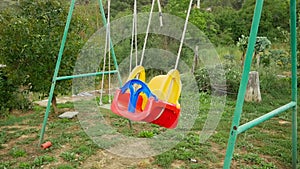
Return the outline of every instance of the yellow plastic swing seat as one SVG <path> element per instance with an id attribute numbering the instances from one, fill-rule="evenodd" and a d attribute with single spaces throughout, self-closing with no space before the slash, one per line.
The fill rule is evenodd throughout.
<path id="1" fill-rule="evenodd" d="M 178 101 L 180 96 L 182 86 L 180 78 L 180 74 L 178 70 L 174 69 L 172 69 L 166 74 L 168 75 L 159 75 L 152 78 L 148 84 L 147 84 L 153 94 L 155 94 L 158 98 L 159 99 L 167 102 L 173 104 L 175 104 L 177 108 L 180 108 L 180 105 Z M 144 82 L 145 82 L 146 79 L 145 70 L 143 66 L 136 66 L 132 71 L 129 76 L 127 80 L 128 81 L 137 77 L 138 77 L 138 79 Z M 143 99 L 143 103 L 142 107 L 143 109 L 146 105 L 147 101 L 147 97 L 146 96 L 142 94 Z"/>

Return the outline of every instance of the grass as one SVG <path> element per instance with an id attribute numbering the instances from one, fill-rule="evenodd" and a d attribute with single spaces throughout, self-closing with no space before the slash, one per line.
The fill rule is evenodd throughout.
<path id="1" fill-rule="evenodd" d="M 9 154 L 14 158 L 25 157 L 26 155 L 26 151 L 17 147 L 13 147 L 10 151 Z"/>
<path id="2" fill-rule="evenodd" d="M 44 108 L 36 108 L 33 114 L 39 118 L 31 119 L 32 114 L 21 115 L 13 115 L 0 121 L 1 127 L 0 139 L 3 150 L 7 151 L 9 155 L 3 154 L 0 155 L 0 168 L 7 168 L 11 167 L 24 168 L 28 168 L 44 166 L 53 166 L 56 168 L 80 168 L 86 159 L 91 158 L 97 151 L 101 151 L 80 128 L 79 122 L 75 119 L 57 119 L 52 115 L 49 121 L 46 140 L 51 140 L 53 146 L 47 150 L 25 151 L 29 148 L 33 149 L 32 144 L 37 142 L 39 130 L 38 126 L 26 125 L 30 128 L 19 127 L 25 124 L 29 119 L 36 121 L 41 120 Z M 246 132 L 238 137 L 237 145 L 233 159 L 233 165 L 238 168 L 290 168 L 291 161 L 290 146 L 291 140 L 290 136 L 291 130 L 290 118 L 291 113 L 287 112 Z M 173 168 L 178 165 L 182 168 L 219 168 L 224 157 L 224 154 L 227 143 L 229 127 L 231 123 L 232 113 L 234 109 L 235 102 L 234 98 L 228 97 L 225 112 L 215 133 L 205 144 L 199 144 L 199 127 L 197 123 L 187 136 L 180 143 L 170 150 L 162 154 L 155 156 L 149 168 L 153 167 L 162 168 Z M 273 108 L 289 100 L 287 97 L 280 100 L 267 94 L 263 94 L 264 101 L 260 103 L 246 103 L 244 107 L 244 112 L 242 121 L 245 122 L 257 117 L 269 111 Z M 159 129 L 154 127 L 153 129 L 142 130 L 138 132 L 132 132 L 128 134 L 135 137 L 150 138 L 160 133 Z M 127 121 L 112 115 L 117 120 L 112 123 L 115 126 L 123 129 L 123 132 L 129 131 Z M 16 145 L 10 148 L 3 147 L 3 144 L 7 144 L 15 141 Z M 65 108 L 71 105 L 68 103 L 64 105 L 59 106 Z M 56 153 L 62 148 L 66 150 L 58 154 Z M 286 121 L 286 123 L 279 125 L 278 121 Z M 207 110 L 207 106 L 202 106 L 202 111 Z M 19 139 L 25 136 L 31 136 L 24 139 Z M 34 154 L 35 158 L 29 158 Z M 131 166 L 135 168 L 139 166 Z M 196 163 L 191 160 L 192 158 Z"/>
<path id="3" fill-rule="evenodd" d="M 33 111 L 24 114 L 20 112 L 13 113 L 4 119 L 0 119 L 0 168 L 41 168 L 42 166 L 48 168 L 101 168 L 100 161 L 105 165 L 110 165 L 112 158 L 114 163 L 118 164 L 122 162 L 122 158 L 117 156 L 109 157 L 100 155 L 108 153 L 98 147 L 82 129 L 77 118 L 71 119 L 59 119 L 56 114 L 51 113 L 49 119 L 46 132 L 45 141 L 51 141 L 53 146 L 46 150 L 42 150 L 37 147 L 40 129 L 45 109 L 35 105 Z M 132 163 L 125 159 L 120 168 L 184 168 L 188 169 L 197 168 L 221 168 L 222 166 L 228 139 L 229 131 L 236 101 L 234 96 L 228 96 L 224 112 L 221 120 L 215 132 L 207 142 L 199 144 L 199 133 L 203 125 L 203 119 L 199 118 L 184 139 L 171 149 L 159 155 L 149 158 L 148 162 Z M 255 168 L 259 169 L 276 168 L 291 168 L 291 111 L 278 116 L 240 135 L 236 145 L 232 163 L 233 168 Z M 245 123 L 289 102 L 290 93 L 284 89 L 284 82 L 280 90 L 269 90 L 262 93 L 263 102 L 259 103 L 245 103 L 241 123 Z M 128 121 L 113 114 L 108 111 L 103 111 L 103 117 L 108 120 L 113 127 L 117 128 L 118 132 L 131 137 L 142 138 L 152 138 L 166 131 L 154 125 L 140 124 L 133 123 L 134 129 L 130 130 L 128 126 Z M 207 112 L 210 107 L 210 96 L 202 93 L 200 99 L 203 104 L 200 108 L 199 112 Z M 73 110 L 74 106 L 70 103 L 59 104 L 60 108 Z M 96 163 L 92 166 L 86 166 L 90 163 Z M 108 168 L 115 168 L 111 164 Z"/>

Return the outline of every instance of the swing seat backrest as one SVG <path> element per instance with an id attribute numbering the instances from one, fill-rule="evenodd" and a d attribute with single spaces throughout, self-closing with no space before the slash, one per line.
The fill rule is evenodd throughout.
<path id="1" fill-rule="evenodd" d="M 167 75 L 162 75 L 156 76 L 150 80 L 149 84 L 148 82 L 148 87 L 151 89 L 152 93 L 156 95 L 159 99 L 167 102 L 170 103 L 174 104 L 179 108 L 180 106 L 178 102 L 180 96 L 181 90 L 182 85 L 180 79 L 180 74 L 178 70 L 174 69 L 172 70 L 170 70 Z"/>
<path id="2" fill-rule="evenodd" d="M 131 80 L 136 78 L 144 82 L 145 82 L 146 78 L 145 72 L 145 68 L 142 66 L 136 66 L 131 72 L 128 77 L 127 81 Z"/>

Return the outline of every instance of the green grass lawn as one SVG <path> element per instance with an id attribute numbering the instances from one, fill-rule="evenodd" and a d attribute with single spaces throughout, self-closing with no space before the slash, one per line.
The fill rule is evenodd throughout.
<path id="1" fill-rule="evenodd" d="M 202 130 L 197 119 L 194 126 L 184 139 L 180 142 L 172 149 L 162 154 L 144 159 L 130 159 L 117 156 L 99 148 L 87 135 L 82 129 L 80 124 L 77 118 L 71 119 L 58 119 L 56 114 L 51 113 L 49 119 L 45 137 L 45 141 L 51 141 L 53 146 L 48 149 L 44 150 L 38 147 L 38 140 L 45 108 L 36 105 L 32 111 L 28 112 L 13 112 L 6 118 L 0 120 L 0 168 L 91 168 L 180 168 L 221 168 L 223 164 L 231 122 L 235 104 L 235 96 L 228 96 L 225 109 L 221 120 L 214 134 L 204 143 L 199 144 L 199 132 Z M 232 163 L 232 168 L 291 168 L 291 111 L 280 115 L 240 135 L 237 142 L 235 152 Z M 246 122 L 289 102 L 290 92 L 275 91 L 270 93 L 262 93 L 263 102 L 259 103 L 245 103 L 242 119 L 242 123 Z M 120 132 L 133 137 L 153 137 L 157 132 L 158 127 L 148 128 L 141 130 L 134 129 L 130 130 L 125 119 L 112 115 L 111 125 L 118 128 Z M 60 104 L 59 108 L 65 110 L 74 110 L 72 102 L 65 104 Z M 209 102 L 205 105 L 201 106 L 200 112 L 209 109 Z M 201 96 L 209 99 L 209 95 L 201 95 Z M 111 114 L 109 111 L 105 114 Z"/>

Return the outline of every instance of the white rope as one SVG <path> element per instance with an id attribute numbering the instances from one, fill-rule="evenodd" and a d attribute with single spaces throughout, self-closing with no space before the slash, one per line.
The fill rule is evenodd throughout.
<path id="1" fill-rule="evenodd" d="M 161 5 L 160 0 L 157 0 L 159 12 L 160 26 L 161 27 L 163 27 L 163 22 L 162 9 Z"/>
<path id="2" fill-rule="evenodd" d="M 151 9 L 149 16 L 148 24 L 147 27 L 146 34 L 143 47 L 142 54 L 140 62 L 140 65 L 142 65 L 144 57 L 146 46 L 149 33 L 151 23 L 153 12 L 154 7 L 155 3 L 155 0 L 152 0 L 152 4 Z"/>
<path id="3" fill-rule="evenodd" d="M 187 28 L 188 23 L 190 14 L 192 8 L 193 2 L 193 0 L 190 0 L 190 2 L 186 18 L 183 32 L 180 45 L 178 52 L 176 63 L 175 68 L 176 70 L 178 67 L 179 61 L 181 53 L 182 50 L 185 37 L 185 35 Z"/>
<path id="4" fill-rule="evenodd" d="M 103 63 L 103 67 L 102 72 L 105 72 L 106 60 L 107 51 L 108 41 L 108 26 L 106 29 L 106 35 L 105 40 L 106 38 L 105 43 L 104 54 Z M 103 105 L 102 98 L 103 100 L 104 85 L 104 73 L 102 74 L 101 89 L 103 91 L 100 91 L 99 105 L 101 105 L 99 106 Z"/>
<path id="5" fill-rule="evenodd" d="M 138 59 L 138 54 L 137 50 L 138 52 L 137 39 L 137 0 L 135 0 L 134 3 L 133 19 L 132 24 L 132 29 L 131 46 L 130 59 L 129 68 L 130 66 L 129 70 L 129 74 L 131 72 L 132 68 L 133 53 L 134 47 L 135 45 L 135 59 L 136 65 L 134 66 L 137 66 L 138 61 L 137 57 Z"/>
<path id="6" fill-rule="evenodd" d="M 200 0 L 197 0 L 197 8 L 200 9 Z"/>
<path id="7" fill-rule="evenodd" d="M 136 64 L 135 66 L 139 65 L 138 64 L 138 42 L 137 37 L 138 29 L 137 22 L 138 24 L 137 11 L 137 0 L 135 0 L 134 3 L 134 23 L 135 37 L 135 41 L 134 39 L 135 43 L 135 54 Z"/>
<path id="8" fill-rule="evenodd" d="M 134 32 L 135 34 L 134 25 L 134 17 L 133 19 L 132 26 L 132 30 L 131 45 L 130 59 L 129 64 L 129 74 L 131 72 L 132 68 L 132 63 L 133 55 L 134 41 Z"/>
<path id="9" fill-rule="evenodd" d="M 108 69 L 109 73 L 108 72 L 109 79 L 109 83 L 108 81 L 109 85 L 108 89 L 109 105 L 111 102 L 111 72 L 110 74 L 111 68 L 110 69 L 111 63 L 111 50 L 110 46 L 111 42 L 110 35 L 110 6 L 111 2 L 110 0 L 106 1 L 108 2 L 108 9 L 107 24 L 107 28 L 108 32 L 107 30 L 108 34 L 107 32 L 108 43 L 107 47 L 109 48 L 108 53 L 108 67 L 109 71 Z"/>
<path id="10" fill-rule="evenodd" d="M 102 102 L 103 98 L 104 86 L 104 77 L 105 77 L 104 75 L 106 63 L 106 56 L 108 51 L 109 61 L 109 73 L 110 71 L 110 0 L 108 0 L 108 14 L 106 26 L 106 36 L 104 52 L 103 67 L 102 72 L 103 72 L 102 76 L 101 89 L 102 91 L 100 93 L 99 104 L 100 106 L 103 105 L 103 100 Z M 109 74 L 109 104 L 110 102 L 110 72 Z"/>

